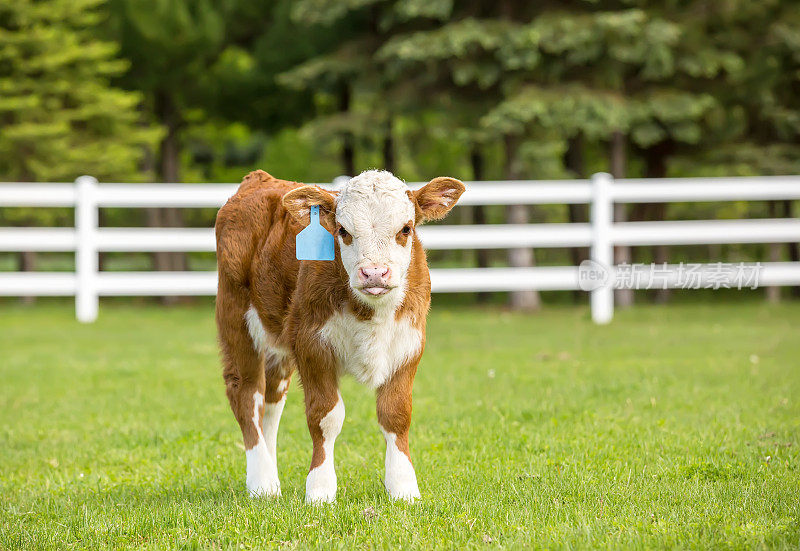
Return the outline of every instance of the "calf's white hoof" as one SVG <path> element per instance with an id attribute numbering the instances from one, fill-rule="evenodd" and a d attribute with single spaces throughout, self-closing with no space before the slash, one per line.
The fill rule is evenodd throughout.
<path id="1" fill-rule="evenodd" d="M 256 447 L 246 451 L 247 466 L 246 477 L 246 484 L 249 494 L 253 497 L 271 496 L 275 497 L 280 496 L 281 492 L 276 462 L 272 458 L 267 451 L 264 443 L 261 440 Z"/>
<path id="2" fill-rule="evenodd" d="M 276 480 L 274 481 L 263 481 L 256 483 L 247 482 L 247 486 L 249 494 L 252 498 L 269 497 L 281 497 L 280 482 Z"/>
<path id="3" fill-rule="evenodd" d="M 306 492 L 305 501 L 308 504 L 315 505 L 327 503 L 334 503 L 336 498 L 336 491 L 335 490 L 314 490 Z"/>
<path id="4" fill-rule="evenodd" d="M 397 447 L 397 435 L 381 429 L 386 439 L 387 446 L 386 450 L 385 473 L 384 483 L 388 494 L 392 499 L 412 502 L 421 497 L 418 487 L 415 471 L 408 456 Z"/>
<path id="5" fill-rule="evenodd" d="M 406 481 L 390 481 L 386 480 L 385 486 L 389 497 L 395 500 L 400 500 L 409 502 L 413 502 L 421 498 L 420 492 L 415 479 L 413 483 Z"/>
<path id="6" fill-rule="evenodd" d="M 326 464 L 324 464 L 311 470 L 307 476 L 305 501 L 310 504 L 333 503 L 336 497 L 337 483 L 336 476 L 332 469 L 328 469 Z"/>

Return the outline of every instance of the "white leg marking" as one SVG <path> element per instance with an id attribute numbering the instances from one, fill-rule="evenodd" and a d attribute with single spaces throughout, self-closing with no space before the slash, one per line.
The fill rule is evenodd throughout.
<path id="1" fill-rule="evenodd" d="M 334 449 L 335 439 L 341 431 L 345 415 L 345 411 L 341 394 L 338 394 L 338 399 L 336 404 L 332 409 L 320 422 L 323 439 L 323 447 L 325 455 L 323 463 L 311 470 L 307 476 L 306 485 L 306 503 L 313 503 L 334 502 L 336 494 L 337 479 L 334 467 Z"/>
<path id="2" fill-rule="evenodd" d="M 253 422 L 258 435 L 258 440 L 255 446 L 245 452 L 247 464 L 246 483 L 248 490 L 253 497 L 262 496 L 280 496 L 280 484 L 277 469 L 277 465 L 273 455 L 271 456 L 266 443 L 259 418 L 259 408 L 264 402 L 264 396 L 257 391 L 253 394 L 254 408 Z"/>
<path id="3" fill-rule="evenodd" d="M 281 380 L 279 384 L 278 383 L 277 392 L 280 393 L 284 393 L 289 385 L 290 379 L 283 379 L 285 380 Z"/>
<path id="4" fill-rule="evenodd" d="M 277 466 L 277 437 L 279 425 L 282 414 L 286 401 L 285 393 L 278 402 L 265 404 L 265 411 L 263 421 L 263 432 L 268 452 Z"/>
<path id="5" fill-rule="evenodd" d="M 253 342 L 253 346 L 256 351 L 260 353 L 266 350 L 267 340 L 266 332 L 261 322 L 257 312 L 254 306 L 252 304 L 244 315 L 249 334 Z"/>
<path id="6" fill-rule="evenodd" d="M 252 341 L 253 347 L 256 352 L 271 356 L 279 360 L 286 358 L 289 353 L 287 349 L 278 345 L 275 336 L 270 334 L 266 331 L 254 306 L 251 304 L 244 316 L 245 322 Z"/>
<path id="7" fill-rule="evenodd" d="M 413 501 L 421 497 L 420 494 L 414 469 L 412 464 L 406 454 L 399 450 L 396 444 L 396 434 L 388 432 L 381 427 L 381 430 L 386 440 L 385 473 L 385 479 L 384 481 L 387 492 L 392 499 L 402 499 L 408 501 Z"/>

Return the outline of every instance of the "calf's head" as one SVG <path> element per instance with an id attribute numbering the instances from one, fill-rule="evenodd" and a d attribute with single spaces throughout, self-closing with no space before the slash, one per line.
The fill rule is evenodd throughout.
<path id="1" fill-rule="evenodd" d="M 291 191 L 283 197 L 283 204 L 294 218 L 303 225 L 308 225 L 310 206 L 320 205 L 320 221 L 337 239 L 343 265 L 348 275 L 348 283 L 358 297 L 367 302 L 379 302 L 396 293 L 396 289 L 404 287 L 411 260 L 412 242 L 416 237 L 415 228 L 424 221 L 443 218 L 455 204 L 465 188 L 461 181 L 446 177 L 436 178 L 417 191 L 412 191 L 401 181 L 389 172 L 372 170 L 364 172 L 348 181 L 338 192 L 329 192 L 314 186 L 304 186 Z"/>

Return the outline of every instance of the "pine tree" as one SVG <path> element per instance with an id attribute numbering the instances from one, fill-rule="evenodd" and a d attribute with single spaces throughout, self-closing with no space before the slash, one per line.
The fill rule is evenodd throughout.
<path id="1" fill-rule="evenodd" d="M 673 2 L 643 0 L 542 3 L 515 0 L 456 2 L 449 0 L 345 0 L 302 0 L 295 5 L 303 18 L 316 23 L 349 19 L 357 28 L 343 37 L 340 49 L 301 65 L 287 75 L 307 90 L 325 90 L 343 82 L 359 90 L 358 109 L 315 120 L 319 134 L 367 136 L 381 129 L 381 112 L 400 113 L 422 125 L 435 120 L 441 139 L 463 141 L 474 166 L 483 169 L 483 152 L 488 152 L 495 167 L 503 165 L 502 177 L 551 178 L 567 175 L 582 176 L 593 170 L 611 170 L 617 177 L 678 175 L 797 172 L 800 155 L 800 77 L 800 13 L 794 0 L 708 2 L 704 0 Z M 659 219 L 665 215 L 665 204 L 652 204 L 619 211 L 620 218 Z M 666 247 L 653 248 L 655 261 L 667 261 Z M 571 210 L 573 222 L 586 214 Z M 501 163 L 496 152 L 506 152 Z"/>
<path id="2" fill-rule="evenodd" d="M 374 0 L 300 0 L 295 2 L 293 12 L 295 21 L 311 25 L 311 29 L 338 27 L 339 42 L 327 51 L 301 64 L 280 76 L 281 82 L 294 89 L 316 92 L 319 102 L 317 116 L 305 129 L 317 141 L 337 141 L 341 143 L 343 170 L 348 174 L 355 173 L 354 144 L 380 143 L 383 168 L 397 170 L 395 149 L 396 123 L 401 116 L 427 109 L 427 101 L 416 94 L 407 81 L 397 79 L 398 74 L 375 53 L 395 34 L 447 15 L 449 2 L 438 1 L 425 3 L 418 0 L 405 0 L 387 3 Z"/>
<path id="3" fill-rule="evenodd" d="M 25 181 L 71 180 L 82 174 L 91 174 L 100 179 L 136 179 L 144 146 L 156 138 L 154 131 L 141 126 L 137 107 L 142 99 L 141 94 L 111 87 L 109 81 L 127 70 L 128 64 L 116 57 L 118 49 L 115 43 L 96 39 L 96 29 L 102 22 L 99 7 L 104 0 L 16 0 L 0 6 L 0 169 L 3 179 Z"/>
<path id="4" fill-rule="evenodd" d="M 136 180 L 145 146 L 157 139 L 157 131 L 140 126 L 137 108 L 141 101 L 141 94 L 111 87 L 110 80 L 124 72 L 129 65 L 116 57 L 118 49 L 115 43 L 96 39 L 96 29 L 101 23 L 100 0 L 17 0 L 0 5 L 0 159 L 0 179 L 22 181 L 70 181 L 83 174 L 91 174 L 99 179 Z M 1 209 L 0 216 L 7 224 L 24 225 L 55 222 L 69 217 L 60 211 L 35 209 Z M 19 254 L 21 271 L 31 271 L 36 269 L 36 253 L 23 252 Z M 33 300 L 29 297 L 23 297 L 25 303 Z"/>
<path id="5" fill-rule="evenodd" d="M 131 61 L 131 69 L 122 76 L 119 82 L 127 88 L 141 91 L 144 95 L 144 107 L 146 117 L 163 128 L 164 132 L 155 152 L 150 157 L 157 180 L 163 182 L 178 182 L 182 181 L 181 158 L 183 146 L 182 131 L 186 124 L 188 111 L 193 108 L 199 109 L 208 102 L 209 90 L 214 85 L 209 81 L 210 69 L 224 48 L 225 40 L 225 20 L 220 9 L 210 0 L 109 0 L 110 15 L 107 35 L 119 37 L 122 55 Z M 149 226 L 181 227 L 185 225 L 183 210 L 178 208 L 150 208 L 145 211 Z M 189 267 L 186 253 L 153 252 L 154 268 L 160 271 L 185 271 Z M 163 297 L 161 302 L 168 304 L 176 302 L 176 297 Z"/>
<path id="6" fill-rule="evenodd" d="M 407 73 L 433 67 L 450 81 L 450 92 L 461 97 L 474 97 L 476 89 L 483 90 L 489 104 L 473 123 L 505 143 L 508 151 L 540 153 L 528 160 L 525 174 L 536 177 L 556 177 L 563 168 L 543 175 L 541 167 L 554 167 L 543 160 L 560 151 L 567 157 L 582 157 L 581 144 L 609 144 L 608 167 L 618 177 L 626 176 L 627 152 L 631 147 L 643 157 L 647 176 L 665 176 L 668 155 L 683 147 L 697 151 L 701 137 L 710 134 L 709 118 L 724 107 L 715 98 L 716 82 L 736 74 L 742 67 L 740 55 L 705 31 L 709 15 L 695 9 L 665 8 L 662 3 L 643 0 L 622 5 L 612 1 L 566 5 L 562 8 L 510 1 L 483 4 L 453 14 L 454 19 L 442 27 L 398 36 L 378 53 L 406 64 Z M 629 251 L 620 247 L 618 260 L 630 262 Z M 510 159 L 505 164 L 511 169 L 525 159 Z"/>

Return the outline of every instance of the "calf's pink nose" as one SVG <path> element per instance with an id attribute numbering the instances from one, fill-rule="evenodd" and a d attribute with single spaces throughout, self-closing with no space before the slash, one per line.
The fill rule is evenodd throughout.
<path id="1" fill-rule="evenodd" d="M 381 282 L 388 278 L 390 274 L 390 269 L 386 266 L 374 265 L 360 268 L 358 274 L 359 278 L 362 282 L 373 281 L 379 281 Z"/>

